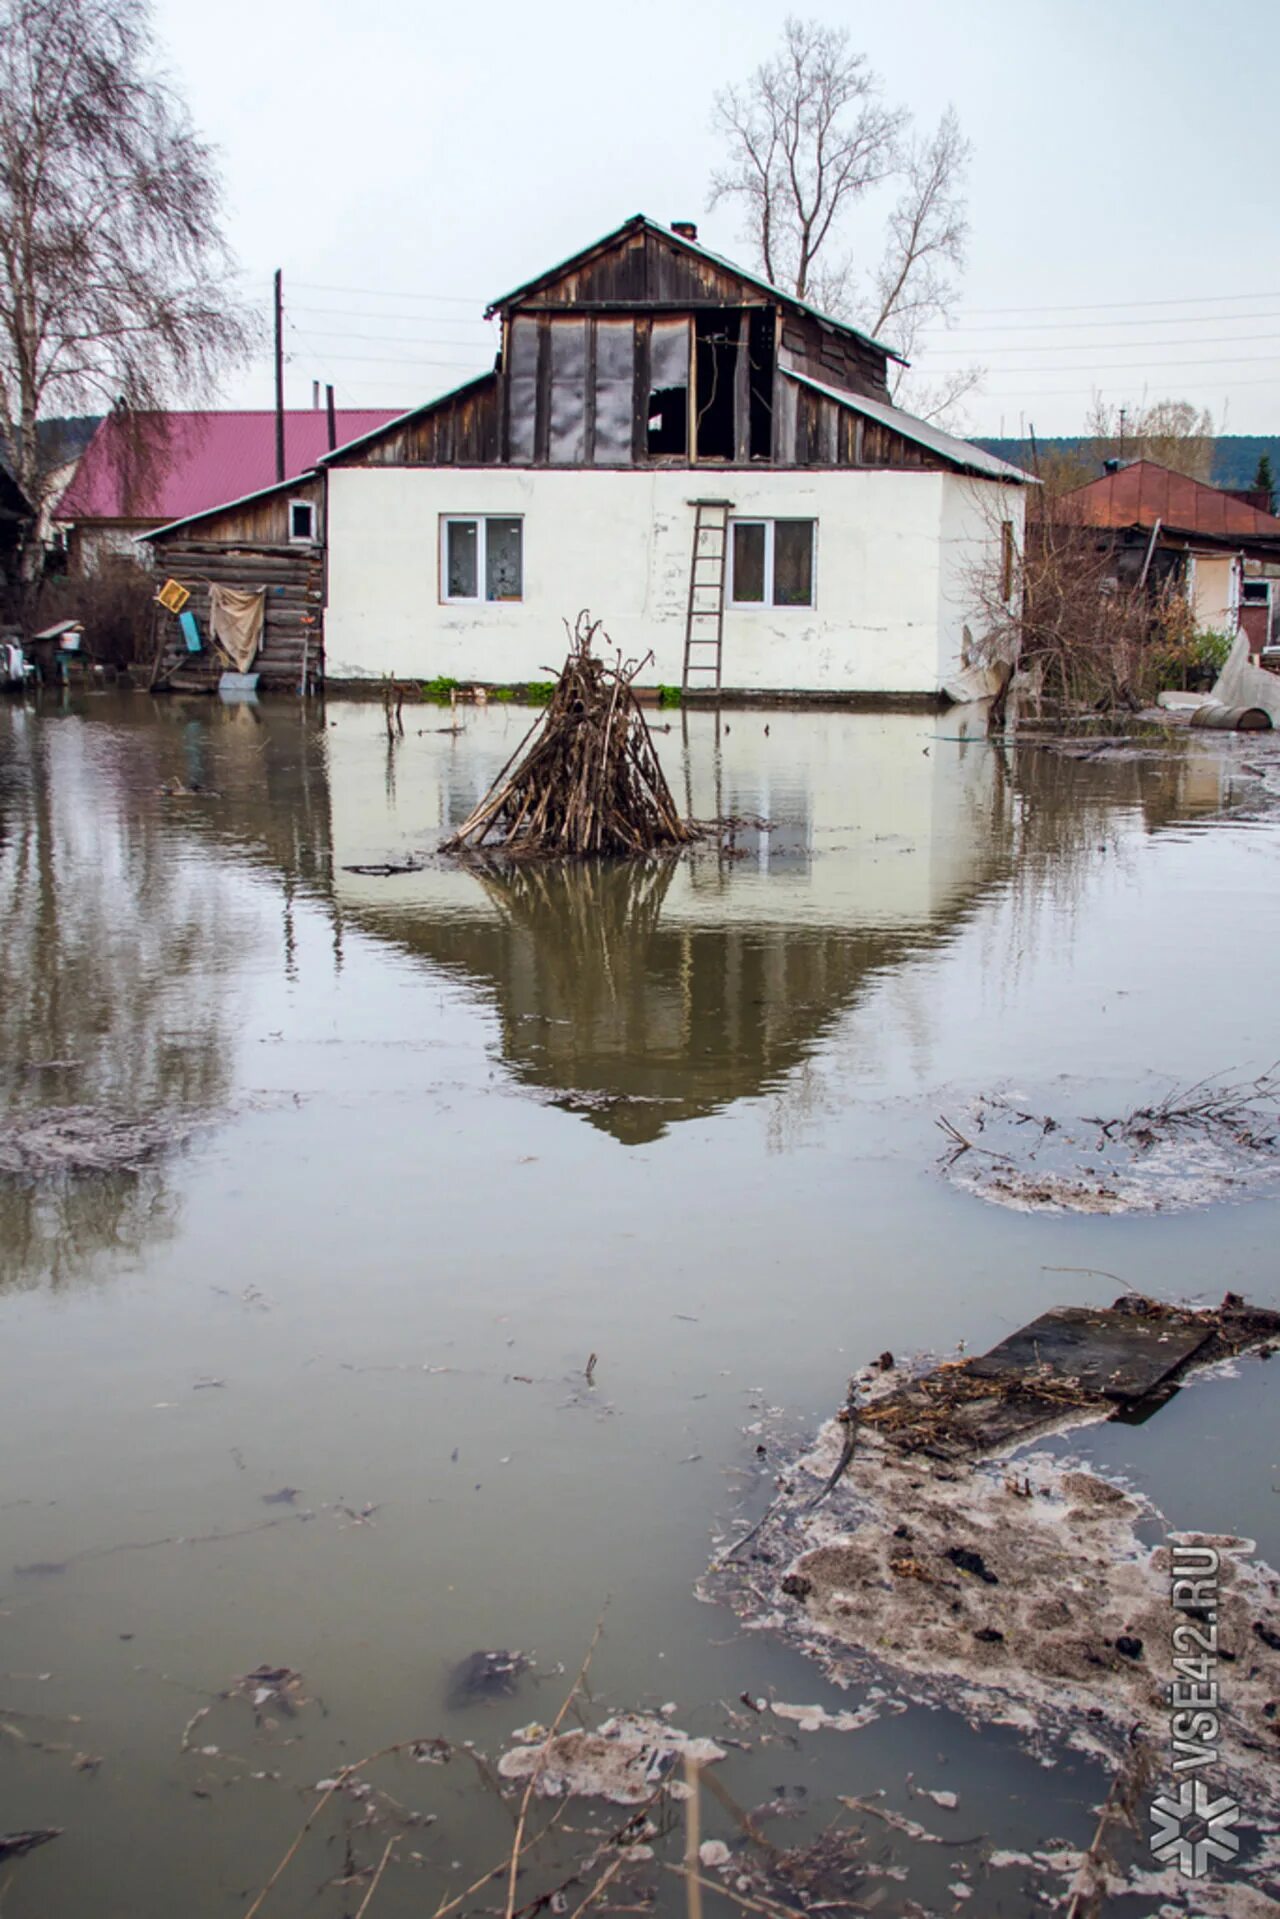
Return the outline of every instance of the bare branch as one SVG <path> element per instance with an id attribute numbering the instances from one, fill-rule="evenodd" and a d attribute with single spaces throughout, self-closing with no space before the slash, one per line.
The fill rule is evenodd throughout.
<path id="1" fill-rule="evenodd" d="M 811 289 L 817 258 L 854 204 L 897 170 L 897 147 L 908 120 L 904 112 L 881 102 L 879 78 L 869 69 L 865 55 L 851 51 L 848 31 L 790 17 L 785 24 L 781 52 L 758 68 L 745 87 L 729 87 L 716 94 L 712 127 L 725 138 L 728 158 L 711 182 L 711 205 L 733 199 L 746 210 L 748 235 L 767 278 L 805 298 Z"/>
<path id="2" fill-rule="evenodd" d="M 26 495 L 38 509 L 54 486 L 57 463 L 41 451 L 40 418 L 100 406 L 104 394 L 126 415 L 161 408 L 176 395 L 204 398 L 225 366 L 245 358 L 254 339 L 252 323 L 230 289 L 231 267 L 221 233 L 221 196 L 213 153 L 195 134 L 184 105 L 159 66 L 147 0 L 0 0 L 0 442 Z"/>

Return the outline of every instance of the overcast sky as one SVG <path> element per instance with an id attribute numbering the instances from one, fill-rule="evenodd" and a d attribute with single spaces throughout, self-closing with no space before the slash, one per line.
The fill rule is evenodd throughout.
<path id="1" fill-rule="evenodd" d="M 266 315 L 274 267 L 285 275 L 288 404 L 309 405 L 313 379 L 334 381 L 341 405 L 410 407 L 492 363 L 483 304 L 641 211 L 663 221 L 692 217 L 715 250 L 748 260 L 733 209 L 706 214 L 707 180 L 717 156 L 708 116 L 715 87 L 745 75 L 773 49 L 785 10 L 765 0 L 651 0 L 631 8 L 585 0 L 434 5 L 416 0 L 313 0 L 303 9 L 268 0 L 156 0 L 157 27 L 200 130 L 222 150 L 230 239 Z M 892 7 L 800 6 L 828 23 L 846 25 L 883 79 L 885 92 L 928 126 L 952 102 L 972 143 L 969 260 L 953 328 L 931 336 L 922 372 L 977 362 L 987 369 L 982 393 L 967 404 L 972 432 L 1076 432 L 1096 388 L 1113 404 L 1176 395 L 1210 408 L 1221 431 L 1280 433 L 1280 261 L 1276 261 L 1275 136 L 1269 89 L 1280 62 L 1280 9 L 1275 0 L 1240 0 L 1223 16 L 1189 0 L 908 0 Z M 268 359 L 225 391 L 227 405 L 272 404 Z M 867 208 L 849 238 L 870 271 L 878 252 L 884 203 Z"/>

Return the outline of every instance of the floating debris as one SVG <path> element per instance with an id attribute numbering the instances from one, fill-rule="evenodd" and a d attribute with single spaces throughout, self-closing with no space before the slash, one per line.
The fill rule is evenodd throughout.
<path id="1" fill-rule="evenodd" d="M 0 1860 L 24 1855 L 62 1835 L 63 1828 L 45 1828 L 9 1833 L 0 1833 Z"/>
<path id="2" fill-rule="evenodd" d="M 963 1126 L 943 1115 L 938 1123 L 949 1142 L 941 1161 L 952 1183 L 993 1203 L 1021 1211 L 1118 1213 L 1182 1210 L 1258 1192 L 1280 1177 L 1280 1076 L 1273 1069 L 1251 1081 L 1228 1083 L 1219 1075 L 1171 1092 L 1164 1099 L 1120 1117 L 1078 1116 L 1069 1119 L 1031 1112 L 1015 1097 L 989 1095 L 976 1098 L 961 1115 Z"/>
<path id="3" fill-rule="evenodd" d="M 1076 1460 L 1026 1448 L 1033 1436 L 1155 1408 L 1178 1383 L 1230 1355 L 1262 1349 L 1280 1332 L 1280 1319 L 1229 1295 L 1217 1311 L 1192 1313 L 1130 1295 L 1102 1312 L 1068 1308 L 1044 1316 L 980 1358 L 952 1362 L 906 1380 L 868 1369 L 858 1378 L 857 1453 L 825 1503 L 815 1509 L 811 1489 L 829 1480 L 846 1446 L 846 1424 L 833 1418 L 789 1468 L 750 1553 L 712 1565 L 700 1596 L 726 1600 L 747 1624 L 780 1632 L 842 1686 L 891 1687 L 897 1701 L 956 1710 L 976 1726 L 1009 1725 L 1046 1761 L 1070 1746 L 1127 1778 L 1137 1752 L 1164 1760 L 1170 1746 L 1168 1688 L 1175 1678 L 1170 1589 L 1175 1533 L 1150 1501 Z M 1225 1534 L 1196 1540 L 1217 1562 L 1213 1635 L 1232 1678 L 1230 1712 L 1222 1715 L 1214 1785 L 1248 1805 L 1259 1825 L 1280 1820 L 1280 1780 L 1275 1769 L 1275 1703 L 1280 1693 L 1280 1575 L 1254 1557 L 1252 1541 Z M 952 1794 L 929 1792 L 936 1804 L 950 1808 Z"/>
<path id="4" fill-rule="evenodd" d="M 128 1171 L 159 1154 L 181 1147 L 199 1127 L 214 1123 L 211 1114 L 168 1113 L 128 1118 L 110 1110 L 83 1105 L 15 1112 L 0 1120 L 0 1173 L 16 1176 Z"/>
<path id="5" fill-rule="evenodd" d="M 498 1773 L 507 1780 L 534 1781 L 534 1790 L 542 1797 L 580 1796 L 602 1798 L 621 1805 L 637 1805 L 649 1800 L 683 1759 L 700 1766 L 723 1760 L 726 1752 L 709 1739 L 691 1737 L 659 1719 L 637 1714 L 619 1714 L 605 1721 L 595 1732 L 576 1730 L 534 1743 L 510 1747 L 499 1760 Z"/>
<path id="6" fill-rule="evenodd" d="M 529 1656 L 517 1650 L 477 1650 L 458 1662 L 450 1673 L 446 1701 L 450 1711 L 461 1711 L 482 1702 L 515 1696 L 521 1676 L 531 1668 L 532 1662 Z"/>

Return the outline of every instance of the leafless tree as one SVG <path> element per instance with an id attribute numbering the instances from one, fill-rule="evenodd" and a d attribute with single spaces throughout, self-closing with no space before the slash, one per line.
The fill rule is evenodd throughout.
<path id="1" fill-rule="evenodd" d="M 1144 458 L 1206 483 L 1212 478 L 1215 426 L 1211 412 L 1187 401 L 1168 398 L 1129 408 L 1108 405 L 1095 393 L 1087 424 L 1096 471 L 1107 458 L 1133 459 Z"/>
<path id="2" fill-rule="evenodd" d="M 51 463 L 42 452 L 39 423 L 51 415 L 116 408 L 132 416 L 163 405 L 179 392 L 196 398 L 210 391 L 217 373 L 248 354 L 252 325 L 231 290 L 231 266 L 220 230 L 221 192 L 212 151 L 196 137 L 185 106 L 159 66 L 148 0 L 0 0 L 0 444 L 32 506 L 43 507 L 51 484 Z M 39 568 L 39 547 L 29 539 L 22 572 L 30 581 Z"/>
<path id="3" fill-rule="evenodd" d="M 748 237 L 766 278 L 838 316 L 850 320 L 909 358 L 925 328 L 949 312 L 956 296 L 955 276 L 963 265 L 968 226 L 962 188 L 971 151 L 950 108 L 931 135 L 915 134 L 907 110 L 884 104 L 880 82 L 845 30 L 791 17 L 785 23 L 782 48 L 741 86 L 730 86 L 716 95 L 712 126 L 725 140 L 727 162 L 711 178 L 711 205 L 733 201 L 746 211 Z M 899 182 L 899 197 L 888 214 L 882 260 L 873 275 L 860 277 L 845 246 L 845 221 L 871 193 L 893 178 Z M 981 370 L 968 368 L 914 398 L 930 418 L 952 406 L 975 385 Z"/>

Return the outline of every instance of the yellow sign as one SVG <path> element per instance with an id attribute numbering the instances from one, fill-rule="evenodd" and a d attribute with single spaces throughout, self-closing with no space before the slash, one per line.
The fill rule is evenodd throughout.
<path id="1" fill-rule="evenodd" d="M 177 614 L 181 612 L 191 597 L 189 590 L 173 579 L 168 579 L 157 595 L 160 604 L 173 614 Z"/>

